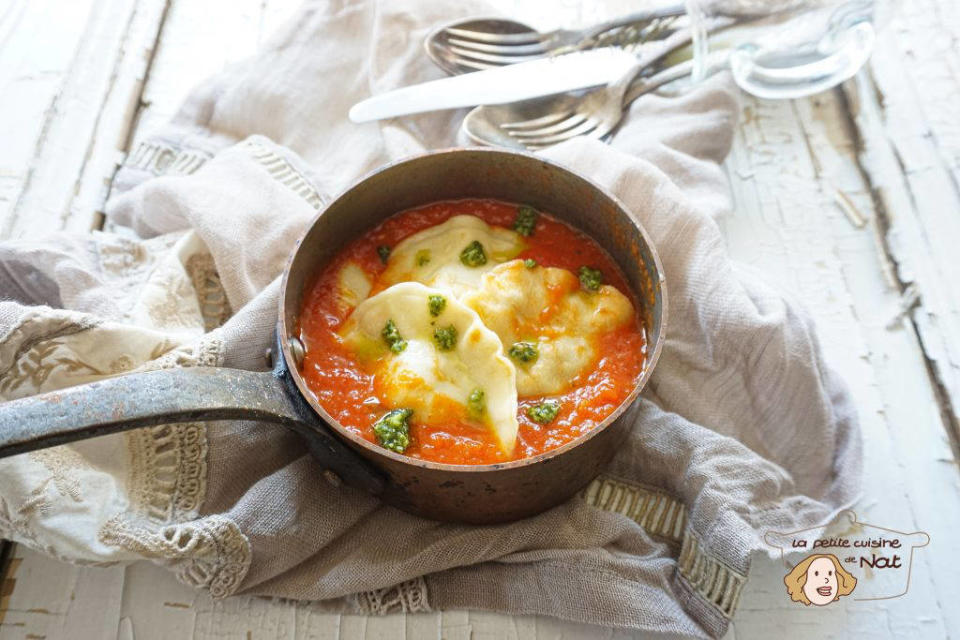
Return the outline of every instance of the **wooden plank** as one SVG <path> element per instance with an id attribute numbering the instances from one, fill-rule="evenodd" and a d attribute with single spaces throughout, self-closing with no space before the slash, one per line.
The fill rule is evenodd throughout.
<path id="1" fill-rule="evenodd" d="M 137 116 L 137 126 L 131 149 L 144 137 L 171 119 L 193 87 L 230 64 L 251 56 L 276 27 L 288 18 L 300 4 L 300 0 L 206 0 L 202 2 L 177 2 L 172 5 L 167 18 L 164 36 L 144 91 L 142 104 Z M 208 28 L 212 24 L 217 24 L 217 29 Z"/>
<path id="2" fill-rule="evenodd" d="M 136 125 L 136 114 L 141 104 L 144 82 L 149 73 L 171 0 L 137 0 L 120 45 L 119 53 L 115 59 L 109 85 L 103 96 L 103 102 L 84 157 L 84 161 L 69 208 L 65 228 L 78 231 L 98 228 L 102 223 L 102 213 L 113 177 L 129 151 L 130 138 Z"/>
<path id="3" fill-rule="evenodd" d="M 845 123 L 845 102 L 837 91 L 791 103 L 746 99 L 735 147 L 726 165 L 736 201 L 735 213 L 721 222 L 732 257 L 757 269 L 766 279 L 803 301 L 816 319 L 826 358 L 847 382 L 859 412 L 864 438 L 864 499 L 856 508 L 864 521 L 907 530 L 922 529 L 943 536 L 960 522 L 960 506 L 941 503 L 937 509 L 920 508 L 928 502 L 932 486 L 953 496 L 957 493 L 957 476 L 921 348 L 911 327 L 892 322 L 901 306 L 900 288 L 885 277 L 887 257 L 870 226 L 858 230 L 834 203 L 836 188 L 847 194 L 872 225 L 877 222 L 870 191 L 857 161 L 855 140 Z M 840 602 L 812 617 L 786 599 L 782 583 L 785 572 L 780 563 L 767 560 L 756 562 L 734 623 L 734 633 L 743 637 L 796 636 L 825 629 L 842 636 L 860 634 L 871 615 L 909 636 L 920 633 L 945 634 L 952 622 L 937 600 L 950 588 L 930 565 L 940 563 L 956 573 L 957 564 L 930 549 L 913 575 L 910 598 L 872 603 Z M 911 428 L 909 447 L 903 429 Z"/>
<path id="4" fill-rule="evenodd" d="M 124 585 L 119 616 L 125 623 L 133 637 L 139 640 L 164 637 L 177 638 L 186 638 L 191 636 L 197 624 L 196 601 L 202 594 L 174 579 L 158 579 L 161 573 L 169 573 L 165 569 L 143 562 L 127 567 L 124 576 Z"/>
<path id="5" fill-rule="evenodd" d="M 7 98 L 0 103 L 0 139 L 3 143 L 0 159 L 0 237 L 4 237 L 11 224 L 10 217 L 23 190 L 29 185 L 36 165 L 36 157 L 45 143 L 51 121 L 62 107 L 57 100 L 77 50 L 86 32 L 94 3 L 90 0 L 65 3 L 54 0 L 15 0 L 6 5 L 0 17 L 0 93 Z M 51 15 L 57 15 L 59 20 L 50 20 Z"/>
<path id="6" fill-rule="evenodd" d="M 122 567 L 92 569 L 73 566 L 17 547 L 16 568 L 6 578 L 17 582 L 7 602 L 0 626 L 0 640 L 23 639 L 72 640 L 79 637 L 98 638 L 114 637 L 117 633 L 124 578 Z"/>
<path id="7" fill-rule="evenodd" d="M 32 28 L 17 27 L 0 55 L 14 55 L 23 49 L 24 60 L 4 95 L 18 95 L 18 100 L 6 100 L 0 108 L 0 122 L 10 129 L 3 138 L 24 147 L 19 153 L 4 152 L 3 162 L 16 162 L 22 172 L 0 171 L 20 178 L 0 187 L 7 205 L 0 213 L 0 237 L 25 237 L 68 227 L 89 230 L 96 220 L 94 213 L 102 207 L 105 181 L 112 175 L 117 162 L 117 151 L 122 148 L 133 115 L 129 105 L 139 101 L 139 81 L 148 63 L 166 5 L 166 0 L 107 0 L 90 4 L 85 14 L 74 13 L 89 3 L 32 2 L 19 19 L 36 23 Z M 44 46 L 36 41 L 49 39 L 57 56 L 50 61 L 37 54 Z M 19 100 L 24 93 L 34 99 Z M 13 67 L 4 66 L 8 75 Z"/>
<path id="8" fill-rule="evenodd" d="M 960 263 L 955 255 L 960 238 L 960 126 L 957 116 L 960 94 L 960 17 L 953 0 L 921 0 L 898 4 L 898 19 L 885 30 L 881 45 L 871 60 L 870 69 L 847 93 L 862 141 L 860 159 L 871 178 L 883 223 L 888 229 L 886 240 L 901 284 L 913 287 L 919 295 L 918 305 L 910 312 L 910 320 L 920 336 L 941 409 L 955 452 L 960 452 L 960 288 Z"/>
<path id="9" fill-rule="evenodd" d="M 335 640 L 339 637 L 341 616 L 320 611 L 318 607 L 310 605 L 301 605 L 295 607 L 297 638 L 308 638 L 312 640 Z"/>
<path id="10" fill-rule="evenodd" d="M 404 616 L 406 626 L 405 631 L 406 637 L 413 639 L 434 640 L 442 640 L 442 613 L 438 612 L 430 612 Z"/>

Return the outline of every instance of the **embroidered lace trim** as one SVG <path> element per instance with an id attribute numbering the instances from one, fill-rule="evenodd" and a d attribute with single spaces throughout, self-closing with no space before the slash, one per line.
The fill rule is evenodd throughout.
<path id="1" fill-rule="evenodd" d="M 194 173 L 212 157 L 211 153 L 195 148 L 182 148 L 157 140 L 142 141 L 125 162 L 125 168 L 149 172 L 154 175 L 188 175 Z M 261 164 L 273 178 L 291 189 L 317 210 L 323 205 L 324 199 L 308 179 L 287 160 L 268 146 L 255 139 L 247 139 L 239 145 L 250 152 L 251 157 Z"/>
<path id="2" fill-rule="evenodd" d="M 99 534 L 101 542 L 122 547 L 173 568 L 178 579 L 191 586 L 208 589 L 214 597 L 226 597 L 237 589 L 245 576 L 252 558 L 249 542 L 236 524 L 223 516 L 196 517 L 206 493 L 207 455 L 206 425 L 198 422 L 154 426 L 127 432 L 126 439 L 131 461 L 130 493 L 132 503 L 130 511 L 114 517 L 104 525 Z M 196 366 L 220 366 L 224 344 L 215 330 L 195 345 L 175 348 L 143 366 L 141 370 Z"/>
<path id="3" fill-rule="evenodd" d="M 152 522 L 132 520 L 123 514 L 110 519 L 100 531 L 99 538 L 102 543 L 119 546 L 142 555 L 174 570 L 176 576 L 183 583 L 208 590 L 215 599 L 229 596 L 237 590 L 248 570 L 251 558 L 249 541 L 233 521 L 218 514 L 185 523 L 168 525 L 157 530 Z"/>
<path id="4" fill-rule="evenodd" d="M 678 575 L 689 584 L 693 591 L 727 618 L 732 618 L 738 604 L 742 588 L 746 581 L 746 576 L 734 570 L 703 549 L 697 536 L 688 525 L 686 510 L 682 502 L 657 489 L 628 483 L 602 476 L 594 480 L 582 493 L 582 497 L 588 504 L 609 511 L 620 513 L 634 520 L 651 535 L 666 542 L 675 548 L 679 544 Z"/>
<path id="5" fill-rule="evenodd" d="M 682 503 L 663 492 L 650 488 L 626 483 L 601 476 L 594 480 L 583 492 L 583 497 L 587 503 L 605 510 L 620 513 L 637 522 L 651 535 L 663 539 L 670 543 L 679 544 L 682 540 L 686 522 L 686 511 Z"/>
<path id="6" fill-rule="evenodd" d="M 155 175 L 188 175 L 193 173 L 201 167 L 212 155 L 196 149 L 180 149 L 168 144 L 156 141 L 145 141 L 140 143 L 131 155 L 126 160 L 125 165 L 130 168 L 147 171 Z"/>
<path id="7" fill-rule="evenodd" d="M 323 198 L 306 177 L 301 173 L 287 160 L 267 146 L 254 139 L 249 139 L 240 144 L 249 151 L 251 156 L 262 165 L 273 178 L 290 188 L 313 207 L 318 210 L 323 204 Z"/>
<path id="8" fill-rule="evenodd" d="M 54 309 L 50 309 L 45 312 L 32 311 L 24 315 L 20 323 L 12 328 L 4 335 L 0 337 L 0 393 L 6 399 L 12 399 L 9 394 L 28 382 L 38 389 L 48 377 L 53 369 L 64 364 L 56 362 L 45 363 L 42 356 L 57 339 L 64 338 L 96 327 L 100 322 L 96 319 L 83 313 Z M 39 346 L 43 346 L 41 352 L 33 357 L 25 357 Z"/>
<path id="9" fill-rule="evenodd" d="M 407 613 L 426 612 L 432 611 L 428 601 L 426 584 L 422 576 L 390 587 L 358 593 L 351 597 L 358 613 L 369 615 L 383 615 L 401 612 Z"/>
<path id="10" fill-rule="evenodd" d="M 153 426 L 125 433 L 131 463 L 130 492 L 133 505 L 140 516 L 157 524 L 182 521 L 195 518 L 205 495 L 207 444 L 205 423 L 196 422 Z M 201 366 L 216 366 L 220 365 L 223 344 L 215 332 L 206 336 L 196 345 L 175 348 L 144 365 L 140 371 L 178 367 Z"/>
<path id="11" fill-rule="evenodd" d="M 208 332 L 222 325 L 232 314 L 232 309 L 223 288 L 212 257 L 209 253 L 191 255 L 187 260 L 186 269 L 191 278 L 204 322 L 204 330 Z"/>
<path id="12" fill-rule="evenodd" d="M 125 437 L 131 463 L 128 483 L 132 509 L 109 520 L 100 530 L 99 538 L 102 543 L 121 547 L 173 568 L 178 579 L 191 586 L 208 589 L 214 597 L 224 597 L 236 591 L 247 572 L 252 556 L 248 540 L 233 521 L 221 516 L 197 517 L 206 492 L 207 433 L 205 424 L 199 422 L 162 425 L 126 432 Z M 222 363 L 223 343 L 214 329 L 197 343 L 156 352 L 152 360 L 140 367 L 140 371 L 177 367 L 218 366 Z M 201 256 L 193 256 L 188 267 L 203 310 L 204 321 L 208 328 L 219 326 L 230 312 L 212 261 Z"/>
<path id="13" fill-rule="evenodd" d="M 678 564 L 679 575 L 692 587 L 694 591 L 716 608 L 727 618 L 732 618 L 738 605 L 743 586 L 746 582 L 746 576 L 734 570 L 701 548 L 700 542 L 694 533 L 688 528 L 685 534 Z"/>
<path id="14" fill-rule="evenodd" d="M 127 443 L 131 458 L 131 512 L 115 517 L 101 529 L 101 542 L 117 545 L 175 567 L 177 577 L 186 584 L 209 589 L 213 597 L 224 597 L 236 591 L 249 567 L 252 555 L 248 540 L 232 521 L 220 516 L 195 519 L 206 493 L 206 427 L 202 422 L 151 427 L 127 433 Z M 220 366 L 223 347 L 216 330 L 233 313 L 211 257 L 205 254 L 191 256 L 185 265 L 197 295 L 206 331 L 211 332 L 196 347 L 176 348 L 160 354 L 140 370 L 189 366 Z M 188 175 L 199 169 L 212 155 L 200 150 L 178 148 L 160 141 L 144 141 L 127 160 L 126 167 L 161 175 Z M 288 187 L 315 208 L 322 206 L 324 200 L 312 185 L 290 162 L 261 142 L 249 140 L 242 145 L 271 177 Z M 389 589 L 361 594 L 362 598 L 376 608 L 384 610 L 397 606 L 410 611 L 428 610 L 425 583 L 420 579 Z"/>
<path id="15" fill-rule="evenodd" d="M 132 502 L 143 517 L 155 523 L 175 522 L 194 518 L 206 492 L 206 429 L 201 423 L 187 423 L 176 425 L 163 425 L 141 429 L 128 435 L 127 444 L 131 460 L 130 494 Z"/>

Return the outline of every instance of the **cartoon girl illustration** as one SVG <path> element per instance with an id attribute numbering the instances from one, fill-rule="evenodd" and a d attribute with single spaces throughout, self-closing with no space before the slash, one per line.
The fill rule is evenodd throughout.
<path id="1" fill-rule="evenodd" d="M 831 554 L 815 554 L 809 556 L 797 564 L 784 579 L 788 594 L 792 601 L 809 605 L 824 606 L 853 592 L 858 580 L 842 567 L 839 559 Z"/>

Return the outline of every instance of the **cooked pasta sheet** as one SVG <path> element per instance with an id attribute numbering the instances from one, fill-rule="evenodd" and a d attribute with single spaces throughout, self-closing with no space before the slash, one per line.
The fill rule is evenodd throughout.
<path id="1" fill-rule="evenodd" d="M 461 464 L 484 464 L 533 456 L 569 442 L 595 427 L 628 396 L 642 370 L 646 345 L 642 326 L 624 279 L 610 257 L 586 235 L 530 207 L 488 200 L 463 200 L 436 204 L 396 215 L 343 249 L 307 291 L 300 321 L 306 352 L 303 375 L 323 406 L 349 431 L 391 451 L 434 461 Z"/>
<path id="2" fill-rule="evenodd" d="M 459 421 L 489 431 L 504 452 L 511 453 L 515 445 L 518 428 L 515 368 L 505 355 L 499 337 L 484 325 L 477 313 L 452 296 L 447 290 L 432 288 L 413 282 L 403 282 L 392 286 L 361 303 L 342 329 L 345 344 L 360 362 L 374 371 L 380 396 L 389 406 L 411 409 L 414 418 L 427 425 L 441 425 Z"/>
<path id="3" fill-rule="evenodd" d="M 626 296 L 610 285 L 601 285 L 597 291 L 584 291 L 576 275 L 565 269 L 537 265 L 527 268 L 522 260 L 513 260 L 497 267 L 483 276 L 478 287 L 463 297 L 464 303 L 478 313 L 484 324 L 496 333 L 508 350 L 515 345 L 532 345 L 537 355 L 526 362 L 518 358 L 517 391 L 522 396 L 557 394 L 568 390 L 597 359 L 597 337 L 630 324 L 634 314 L 632 304 Z"/>
<path id="4" fill-rule="evenodd" d="M 442 223 L 423 230 L 401 241 L 391 252 L 385 272 L 379 277 L 379 286 L 384 287 L 400 282 L 414 281 L 448 290 L 457 296 L 477 288 L 483 275 L 502 263 L 519 255 L 526 245 L 522 236 L 514 231 L 490 225 L 474 215 L 457 215 Z"/>

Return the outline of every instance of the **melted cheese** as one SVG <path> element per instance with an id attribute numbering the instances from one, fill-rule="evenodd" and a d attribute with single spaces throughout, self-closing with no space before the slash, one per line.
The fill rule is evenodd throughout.
<path id="1" fill-rule="evenodd" d="M 348 262 L 339 270 L 337 284 L 337 303 L 341 310 L 345 312 L 355 307 L 362 301 L 367 298 L 372 288 L 372 284 L 365 272 L 360 266 L 353 262 Z"/>
<path id="2" fill-rule="evenodd" d="M 506 349 L 520 340 L 537 344 L 539 355 L 533 363 L 516 363 L 518 392 L 521 397 L 563 393 L 570 388 L 577 378 L 591 367 L 597 356 L 595 343 L 598 336 L 623 326 L 632 320 L 634 313 L 630 300 L 612 286 L 604 285 L 596 292 L 582 291 L 577 276 L 564 269 L 538 266 L 528 269 L 521 260 L 514 260 L 498 266 L 484 275 L 477 290 L 462 296 L 462 302 L 477 312 L 485 325 L 496 333 Z"/>
<path id="3" fill-rule="evenodd" d="M 406 238 L 395 246 L 391 252 L 387 268 L 380 278 L 379 283 L 383 288 L 400 282 L 413 281 L 448 290 L 457 296 L 477 287 L 483 275 L 500 264 L 516 257 L 526 246 L 522 236 L 515 232 L 504 228 L 491 226 L 475 216 L 458 214 L 441 224 L 425 229 Z M 483 266 L 465 266 L 460 259 L 461 252 L 474 241 L 480 242 L 488 259 Z"/>
<path id="4" fill-rule="evenodd" d="M 517 412 L 516 372 L 512 362 L 505 356 L 499 337 L 483 325 L 478 315 L 446 292 L 417 283 L 406 282 L 394 285 L 362 302 L 340 330 L 345 343 L 365 364 L 374 368 L 379 396 L 392 408 L 409 408 L 414 410 L 413 420 L 426 424 L 440 424 L 453 420 L 471 423 L 491 431 L 505 453 L 512 453 L 518 429 Z M 398 353 L 391 351 L 381 332 L 391 319 L 407 346 Z M 471 417 L 467 409 L 469 395 L 476 389 L 483 389 L 486 409 L 482 417 Z M 458 337 L 452 349 L 439 349 L 433 332 L 453 326 Z M 447 301 L 441 313 L 435 317 L 430 314 L 429 299 L 430 295 L 444 295 Z"/>

